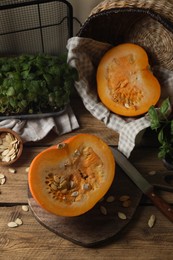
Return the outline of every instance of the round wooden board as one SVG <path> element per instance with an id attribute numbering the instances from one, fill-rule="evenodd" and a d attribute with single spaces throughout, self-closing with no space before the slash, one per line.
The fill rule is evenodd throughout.
<path id="1" fill-rule="evenodd" d="M 80 216 L 74 217 L 62 217 L 54 215 L 46 211 L 39 206 L 33 198 L 29 190 L 28 195 L 28 199 L 29 205 L 34 215 L 39 222 L 44 226 L 51 231 L 64 238 L 72 242 L 85 247 L 91 247 L 99 245 L 112 239 L 130 222 L 141 199 L 142 193 L 130 179 L 126 175 L 121 169 L 117 166 L 115 179 L 110 189 L 102 201 L 99 202 L 93 209 L 86 213 Z M 123 195 L 129 195 L 131 200 L 131 204 L 129 208 L 124 208 L 118 198 Z M 100 205 L 107 207 L 107 215 L 103 215 L 100 211 Z M 127 220 L 123 220 L 118 217 L 118 212 L 123 212 L 127 216 Z M 110 203 L 106 202 L 106 198 L 111 195 L 115 196 L 115 201 Z"/>

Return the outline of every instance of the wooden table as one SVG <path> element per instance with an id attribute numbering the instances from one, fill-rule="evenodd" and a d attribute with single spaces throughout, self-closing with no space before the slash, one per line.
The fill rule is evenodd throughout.
<path id="1" fill-rule="evenodd" d="M 6 175 L 7 180 L 5 184 L 0 186 L 0 259 L 4 260 L 27 259 L 54 259 L 58 260 L 75 259 L 73 260 L 82 259 L 124 259 L 122 260 L 131 259 L 152 259 L 163 260 L 173 259 L 173 224 L 160 213 L 144 195 L 131 222 L 120 232 L 119 236 L 109 243 L 96 248 L 86 248 L 75 244 L 58 236 L 41 225 L 35 218 L 30 210 L 27 212 L 22 211 L 21 207 L 28 204 L 28 197 L 27 174 L 26 169 L 30 164 L 33 158 L 41 151 L 51 145 L 60 142 L 70 136 L 82 132 L 96 134 L 105 140 L 109 144 L 117 145 L 118 139 L 118 134 L 111 130 L 106 128 L 104 124 L 93 117 L 84 107 L 81 101 L 71 103 L 80 125 L 80 128 L 68 134 L 58 137 L 54 133 L 50 133 L 44 140 L 36 143 L 29 143 L 24 146 L 24 150 L 21 159 L 12 166 L 17 171 L 15 174 L 7 172 L 9 167 L 1 167 L 0 172 Z M 157 157 L 157 151 L 156 147 L 143 146 L 136 147 L 131 156 L 131 160 L 138 169 L 143 173 L 155 170 L 164 170 L 162 163 Z M 16 228 L 8 228 L 7 223 L 13 220 L 19 216 L 23 221 L 23 225 Z M 158 192 L 168 203 L 173 203 L 173 194 L 168 192 L 160 191 Z M 156 222 L 153 228 L 149 228 L 147 224 L 149 218 L 153 213 L 156 217 Z"/>

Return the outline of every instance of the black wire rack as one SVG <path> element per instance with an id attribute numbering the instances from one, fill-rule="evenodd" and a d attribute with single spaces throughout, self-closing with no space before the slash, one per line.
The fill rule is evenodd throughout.
<path id="1" fill-rule="evenodd" d="M 39 53 L 45 53 L 53 55 L 61 53 L 65 51 L 68 38 L 73 37 L 73 10 L 72 6 L 68 1 L 64 0 L 18 0 L 1 0 L 0 3 L 0 56 L 28 53 L 32 54 Z"/>

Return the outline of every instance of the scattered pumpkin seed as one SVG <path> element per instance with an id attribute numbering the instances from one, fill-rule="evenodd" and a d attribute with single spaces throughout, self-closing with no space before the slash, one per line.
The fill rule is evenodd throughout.
<path id="1" fill-rule="evenodd" d="M 123 195 L 118 199 L 122 202 L 126 201 L 130 199 L 130 196 L 126 195 Z"/>
<path id="2" fill-rule="evenodd" d="M 16 224 L 18 225 L 22 225 L 23 223 L 21 219 L 19 218 L 18 217 L 15 221 Z"/>
<path id="3" fill-rule="evenodd" d="M 148 226 L 151 228 L 154 226 L 156 219 L 155 215 L 151 215 L 148 221 Z"/>
<path id="4" fill-rule="evenodd" d="M 4 178 L 1 178 L 0 181 L 0 185 L 1 185 L 5 184 L 6 180 L 5 176 Z"/>
<path id="5" fill-rule="evenodd" d="M 115 201 L 115 197 L 113 195 L 109 195 L 111 196 L 107 197 L 106 202 L 110 203 L 111 202 Z"/>
<path id="6" fill-rule="evenodd" d="M 103 215 L 107 215 L 107 211 L 106 207 L 105 207 L 101 205 L 100 207 L 100 211 Z"/>
<path id="7" fill-rule="evenodd" d="M 27 172 L 29 172 L 29 167 L 28 167 L 24 170 Z"/>
<path id="8" fill-rule="evenodd" d="M 7 170 L 11 173 L 16 173 L 16 169 L 12 168 L 10 168 Z"/>
<path id="9" fill-rule="evenodd" d="M 26 205 L 22 205 L 22 210 L 26 212 L 29 211 L 29 207 Z"/>
<path id="10" fill-rule="evenodd" d="M 18 226 L 19 225 L 15 222 L 13 221 L 8 223 L 8 227 L 13 228 Z"/>
<path id="11" fill-rule="evenodd" d="M 152 176 L 156 174 L 156 171 L 151 171 L 147 173 L 149 174 L 147 175 L 151 175 Z"/>
<path id="12" fill-rule="evenodd" d="M 130 199 L 129 200 L 123 201 L 122 206 L 126 208 L 130 207 L 131 203 L 132 203 Z"/>
<path id="13" fill-rule="evenodd" d="M 6 176 L 5 175 L 0 173 L 0 179 L 2 179 Z"/>
<path id="14" fill-rule="evenodd" d="M 127 216 L 122 212 L 118 212 L 118 217 L 123 220 L 126 220 L 127 218 Z"/>

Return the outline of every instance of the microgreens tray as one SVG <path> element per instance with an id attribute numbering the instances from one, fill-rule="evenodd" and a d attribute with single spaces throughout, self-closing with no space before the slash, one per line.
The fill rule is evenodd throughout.
<path id="1" fill-rule="evenodd" d="M 16 115 L 18 114 L 14 115 L 0 116 L 0 120 L 13 119 L 24 119 L 22 120 L 29 119 L 36 119 L 50 117 L 56 117 L 60 115 L 66 111 L 67 107 L 66 105 L 65 107 L 60 110 L 61 111 L 54 112 L 44 113 L 30 114 Z"/>

